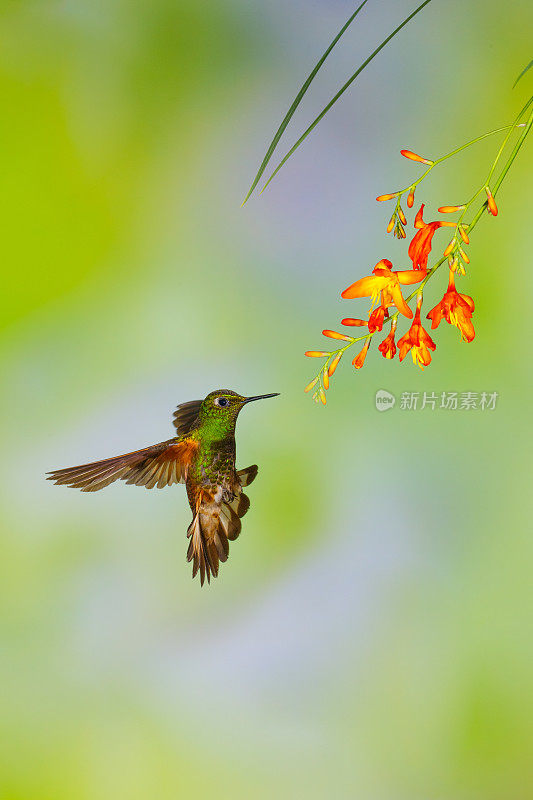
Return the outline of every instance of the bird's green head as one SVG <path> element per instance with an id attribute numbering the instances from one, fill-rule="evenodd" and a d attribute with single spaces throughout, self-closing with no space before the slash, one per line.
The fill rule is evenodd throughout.
<path id="1" fill-rule="evenodd" d="M 200 406 L 198 417 L 199 428 L 208 428 L 214 435 L 222 438 L 234 431 L 237 417 L 244 405 L 253 401 L 277 396 L 278 393 L 247 397 L 241 395 L 231 390 L 225 389 L 219 389 L 208 394 Z"/>

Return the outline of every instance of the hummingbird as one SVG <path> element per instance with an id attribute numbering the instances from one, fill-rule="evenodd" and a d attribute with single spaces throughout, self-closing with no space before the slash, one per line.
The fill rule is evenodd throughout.
<path id="1" fill-rule="evenodd" d="M 184 483 L 193 517 L 187 531 L 189 542 L 186 561 L 193 562 L 192 577 L 200 572 L 201 585 L 218 575 L 219 563 L 228 560 L 229 542 L 240 536 L 241 520 L 250 507 L 249 497 L 241 491 L 255 480 L 259 467 L 254 464 L 244 469 L 236 470 L 236 453 L 235 430 L 237 417 L 244 406 L 253 401 L 278 396 L 278 393 L 246 397 L 226 388 L 210 392 L 203 400 L 188 401 L 179 405 L 172 417 L 178 436 L 166 441 L 129 453 L 83 465 L 50 471 L 46 479 L 86 492 L 98 491 L 119 479 L 148 489 L 165 487 L 177 483 Z"/>

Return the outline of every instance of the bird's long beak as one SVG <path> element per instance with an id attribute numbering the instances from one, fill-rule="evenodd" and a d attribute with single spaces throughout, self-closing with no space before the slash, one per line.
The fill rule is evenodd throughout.
<path id="1" fill-rule="evenodd" d="M 249 397 L 244 399 L 243 404 L 262 399 L 270 398 L 272 397 L 279 396 L 279 393 L 274 393 L 272 394 L 268 394 L 256 396 Z"/>

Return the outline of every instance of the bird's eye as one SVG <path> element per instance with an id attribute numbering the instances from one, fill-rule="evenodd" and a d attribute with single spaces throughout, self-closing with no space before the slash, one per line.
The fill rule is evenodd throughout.
<path id="1" fill-rule="evenodd" d="M 229 401 L 227 398 L 223 397 L 219 397 L 214 400 L 216 406 L 221 407 L 226 407 L 229 405 Z"/>

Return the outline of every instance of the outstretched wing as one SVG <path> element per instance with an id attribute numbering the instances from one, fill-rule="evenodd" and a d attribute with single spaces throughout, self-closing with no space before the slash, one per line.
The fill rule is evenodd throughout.
<path id="1" fill-rule="evenodd" d="M 193 562 L 193 579 L 199 570 L 202 586 L 206 577 L 209 584 L 211 575 L 218 577 L 219 563 L 227 560 L 229 553 L 229 541 L 235 540 L 241 532 L 241 519 L 249 509 L 250 503 L 249 497 L 240 490 L 250 484 L 257 477 L 258 467 L 253 465 L 236 473 L 240 484 L 235 487 L 235 497 L 231 500 L 219 500 L 204 490 L 199 491 L 196 500 L 196 513 L 186 535 L 190 538 L 186 559 Z"/>
<path id="2" fill-rule="evenodd" d="M 48 480 L 87 492 L 98 491 L 113 482 L 120 479 L 129 484 L 144 486 L 149 489 L 155 487 L 162 488 L 173 483 L 185 482 L 189 463 L 199 444 L 191 439 L 182 440 L 172 439 L 134 452 L 87 464 L 53 471 L 47 474 Z"/>

